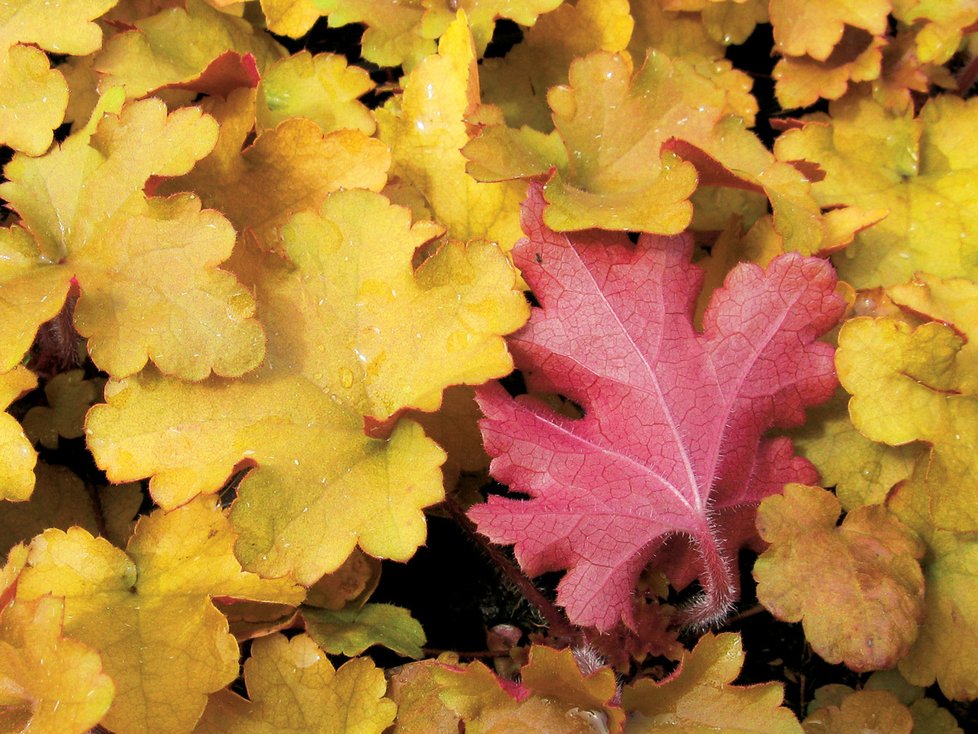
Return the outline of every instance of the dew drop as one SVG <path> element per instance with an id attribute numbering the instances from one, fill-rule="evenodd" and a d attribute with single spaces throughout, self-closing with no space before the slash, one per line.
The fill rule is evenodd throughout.
<path id="1" fill-rule="evenodd" d="M 341 367 L 339 371 L 339 377 L 341 384 L 344 388 L 351 388 L 353 384 L 354 378 L 353 371 L 346 367 Z"/>

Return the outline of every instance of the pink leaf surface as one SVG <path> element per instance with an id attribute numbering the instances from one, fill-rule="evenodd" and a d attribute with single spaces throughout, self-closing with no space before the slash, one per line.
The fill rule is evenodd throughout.
<path id="1" fill-rule="evenodd" d="M 583 407 L 581 419 L 565 417 L 529 395 L 514 399 L 496 382 L 477 391 L 484 418 L 480 423 L 494 478 L 531 499 L 493 497 L 468 514 L 494 543 L 513 544 L 518 561 L 529 575 L 566 568 L 556 598 L 574 623 L 606 630 L 622 620 L 631 625 L 633 592 L 637 577 L 670 536 L 686 536 L 704 594 L 684 611 L 686 624 L 709 624 L 725 615 L 738 594 L 733 562 L 739 545 L 751 539 L 754 508 L 763 497 L 780 492 L 785 482 L 814 482 L 818 475 L 785 438 L 765 438 L 765 430 L 802 424 L 805 407 L 828 399 L 836 386 L 832 346 L 815 340 L 838 322 L 844 307 L 831 265 L 820 259 L 783 254 L 764 269 L 744 263 L 736 267 L 710 301 L 701 334 L 692 326 L 694 304 L 704 276 L 690 261 L 693 241 L 687 236 L 642 236 L 636 246 L 623 234 L 603 232 L 553 233 L 542 222 L 543 199 L 539 187 L 533 187 L 523 210 L 524 237 L 514 251 L 514 258 L 540 304 L 525 327 L 511 338 L 510 346 L 531 392 L 559 393 Z M 670 553 L 683 550 L 683 543 L 669 543 Z"/>

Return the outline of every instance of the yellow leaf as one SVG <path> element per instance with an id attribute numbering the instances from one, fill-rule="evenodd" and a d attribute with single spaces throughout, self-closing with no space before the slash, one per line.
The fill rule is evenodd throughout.
<path id="1" fill-rule="evenodd" d="M 196 381 L 210 374 L 237 375 L 254 368 L 263 358 L 264 338 L 260 325 L 252 317 L 255 302 L 232 275 L 216 267 L 230 255 L 235 236 L 230 224 L 216 211 L 201 211 L 200 200 L 192 195 L 148 199 L 141 191 L 150 175 L 172 176 L 185 173 L 212 148 L 217 132 L 215 121 L 194 109 L 181 109 L 167 116 L 164 104 L 154 99 L 130 104 L 119 115 L 102 112 L 119 108 L 118 94 L 105 96 L 89 124 L 42 158 L 15 157 L 5 170 L 9 180 L 0 191 L 23 218 L 23 224 L 38 241 L 33 249 L 17 229 L 10 235 L 20 260 L 9 283 L 14 299 L 56 302 L 59 308 L 67 290 L 65 276 L 75 276 L 82 292 L 75 309 L 75 326 L 86 337 L 93 360 L 112 375 L 123 376 L 139 371 L 150 359 L 165 371 Z M 40 307 L 32 306 L 34 322 L 43 315 Z M 41 297 L 38 284 L 49 290 Z M 30 331 L 21 327 L 18 339 Z"/>
<path id="2" fill-rule="evenodd" d="M 753 565 L 759 601 L 779 619 L 790 622 L 803 621 L 806 639 L 820 656 L 832 664 L 841 662 L 857 673 L 892 667 L 905 655 L 916 638 L 924 613 L 924 578 L 918 562 L 926 550 L 915 534 L 881 505 L 852 509 L 840 526 L 836 526 L 841 506 L 835 496 L 821 488 L 789 483 L 782 494 L 765 499 L 758 509 L 757 526 L 763 540 L 770 544 Z"/>
<path id="3" fill-rule="evenodd" d="M 48 528 L 66 529 L 72 526 L 79 526 L 93 533 L 97 533 L 97 523 L 94 505 L 80 478 L 66 468 L 42 463 L 36 466 L 36 485 L 28 502 L 0 502 L 0 555 L 4 555 L 18 543 L 27 541 Z"/>
<path id="4" fill-rule="evenodd" d="M 853 426 L 848 413 L 848 397 L 844 390 L 838 390 L 834 398 L 823 405 L 809 409 L 806 424 L 790 433 L 792 440 L 801 455 L 813 462 L 826 486 L 834 486 L 844 509 L 851 510 L 860 506 L 882 503 L 893 486 L 910 476 L 917 460 L 927 448 L 921 444 L 915 443 L 893 446 L 869 440 Z"/>
<path id="5" fill-rule="evenodd" d="M 482 414 L 475 401 L 473 389 L 468 386 L 453 386 L 444 391 L 442 406 L 435 412 L 411 411 L 408 415 L 423 427 L 426 434 L 438 443 L 448 454 L 443 469 L 446 490 L 450 491 L 456 484 L 460 474 L 482 472 L 489 467 L 489 457 L 484 448 L 478 422 Z"/>
<path id="6" fill-rule="evenodd" d="M 304 594 L 287 579 L 264 580 L 242 571 L 232 552 L 233 536 L 229 522 L 212 500 L 201 499 L 168 513 L 158 511 L 140 521 L 125 553 L 79 528 L 47 531 L 31 543 L 29 562 L 18 581 L 17 600 L 29 601 L 49 595 L 63 598 L 65 633 L 101 653 L 104 668 L 120 692 L 102 723 L 118 734 L 189 731 L 204 710 L 208 694 L 228 685 L 238 674 L 238 648 L 225 619 L 211 603 L 210 596 L 228 596 L 298 604 Z"/>
<path id="7" fill-rule="evenodd" d="M 368 659 L 356 657 L 335 670 L 321 649 L 305 634 L 287 640 L 283 635 L 277 634 L 254 641 L 244 669 L 250 702 L 227 690 L 212 695 L 195 734 L 355 734 L 380 734 L 393 722 L 397 708 L 384 694 L 387 686 L 383 673 Z"/>
<path id="8" fill-rule="evenodd" d="M 850 83 L 872 81 L 879 77 L 882 70 L 883 50 L 886 45 L 886 39 L 848 28 L 829 56 L 822 61 L 806 56 L 785 56 L 777 64 L 773 72 L 776 83 L 776 96 L 781 105 L 786 108 L 796 108 L 812 105 L 820 98 L 833 100 L 842 97 L 850 87 Z"/>
<path id="9" fill-rule="evenodd" d="M 215 59 L 228 51 L 254 55 L 259 70 L 285 55 L 285 51 L 267 34 L 259 32 L 248 22 L 217 10 L 202 0 L 187 0 L 186 7 L 167 8 L 148 18 L 135 20 L 134 29 L 118 33 L 109 40 L 93 63 L 102 76 L 101 88 L 124 86 L 128 99 L 138 99 L 165 86 L 190 81 L 199 75 Z"/>
<path id="10" fill-rule="evenodd" d="M 805 734 L 820 734 L 824 732 L 854 732 L 875 731 L 896 734 L 910 734 L 915 729 L 912 715 L 907 707 L 902 705 L 891 692 L 882 690 L 861 690 L 845 697 L 838 706 L 830 705 L 815 709 L 803 722 Z"/>
<path id="11" fill-rule="evenodd" d="M 731 734 L 800 734 L 803 730 L 792 712 L 782 706 L 783 690 L 780 684 L 772 683 L 743 686 L 730 685 L 740 672 L 744 658 L 740 636 L 732 633 L 714 634 L 706 633 L 697 643 L 694 649 L 685 655 L 674 673 L 659 683 L 645 678 L 625 687 L 622 693 L 622 706 L 629 715 L 629 734 L 636 734 L 683 731 L 722 731 Z"/>
<path id="12" fill-rule="evenodd" d="M 915 36 L 916 54 L 924 63 L 945 64 L 958 49 L 965 31 L 972 31 L 975 23 L 978 19 L 978 9 L 973 2 L 966 0 L 892 0 L 894 16 L 903 23 L 919 27 Z"/>
<path id="13" fill-rule="evenodd" d="M 724 48 L 721 40 L 709 32 L 698 12 L 705 7 L 718 4 L 709 0 L 638 0 L 629 3 L 635 24 L 628 50 L 638 59 L 644 58 L 648 50 L 653 48 L 671 57 L 694 55 L 714 59 L 724 57 Z"/>
<path id="14" fill-rule="evenodd" d="M 423 194 L 434 219 L 445 226 L 450 237 L 465 240 L 481 236 L 494 241 L 507 251 L 522 235 L 519 224 L 519 206 L 527 188 L 520 182 L 481 183 L 465 172 L 466 160 L 459 150 L 470 140 L 466 117 L 474 113 L 479 103 L 479 79 L 475 48 L 464 15 L 460 14 L 441 39 L 437 54 L 425 58 L 403 81 L 403 94 L 393 98 L 376 114 L 380 138 L 391 148 L 393 159 L 391 174 L 410 184 Z"/>
<path id="15" fill-rule="evenodd" d="M 313 0 L 261 0 L 261 7 L 269 30 L 276 34 L 299 38 L 307 33 L 322 14 Z"/>
<path id="16" fill-rule="evenodd" d="M 438 694 L 442 687 L 438 681 L 436 672 L 441 666 L 434 658 L 401 666 L 390 671 L 388 695 L 397 705 L 397 718 L 395 731 L 399 734 L 456 734 L 459 730 L 461 721 L 459 715 L 439 699 Z"/>
<path id="17" fill-rule="evenodd" d="M 573 59 L 599 49 L 614 52 L 624 51 L 628 44 L 634 23 L 627 0 L 580 0 L 576 5 L 564 4 L 540 18 L 534 26 L 525 32 L 523 40 L 502 59 L 485 59 L 480 67 L 479 77 L 484 102 L 500 106 L 510 126 L 528 125 L 539 131 L 548 132 L 554 128 L 545 94 L 551 87 L 567 82 L 568 67 Z"/>
<path id="18" fill-rule="evenodd" d="M 44 50 L 60 54 L 86 55 L 98 50 L 102 41 L 102 31 L 94 21 L 115 5 L 118 0 L 83 0 L 53 3 L 40 0 L 11 0 L 0 7 L 0 141 L 29 155 L 40 155 L 51 145 L 54 128 L 61 124 L 68 101 L 68 90 L 64 77 L 59 72 L 51 70 Z"/>
<path id="19" fill-rule="evenodd" d="M 45 396 L 49 406 L 35 406 L 28 411 L 23 420 L 25 434 L 34 442 L 39 442 L 48 448 L 58 448 L 59 436 L 70 439 L 84 436 L 84 419 L 89 407 L 101 397 L 104 380 L 100 378 L 85 380 L 84 370 L 71 370 L 54 376 L 44 387 Z"/>
<path id="20" fill-rule="evenodd" d="M 61 599 L 46 597 L 32 602 L 15 601 L 0 610 L 0 727 L 5 731 L 34 731 L 55 734 L 83 734 L 99 723 L 112 703 L 116 688 L 109 676 L 103 672 L 103 664 L 98 653 L 86 645 L 63 635 L 64 604 Z"/>
<path id="21" fill-rule="evenodd" d="M 189 174 L 166 183 L 160 188 L 164 192 L 193 190 L 208 207 L 216 208 L 228 217 L 239 233 L 253 232 L 264 249 L 280 248 L 280 230 L 296 212 L 319 207 L 329 193 L 344 188 L 364 188 L 378 191 L 384 186 L 391 157 L 385 145 L 357 130 L 343 129 L 324 134 L 314 121 L 302 118 L 289 118 L 276 127 L 260 133 L 251 145 L 244 145 L 255 123 L 255 89 L 237 89 L 225 100 L 210 100 L 206 106 L 220 122 L 220 132 L 214 151 Z"/>
<path id="22" fill-rule="evenodd" d="M 906 283 L 916 271 L 925 271 L 941 277 L 965 277 L 978 280 L 978 199 L 975 195 L 975 171 L 978 166 L 978 147 L 969 132 L 978 120 L 978 101 L 942 95 L 927 102 L 916 119 L 910 110 L 903 112 L 888 110 L 869 97 L 851 95 L 830 105 L 831 116 L 813 115 L 802 129 L 789 131 L 778 139 L 775 150 L 780 160 L 806 160 L 817 164 L 825 173 L 825 179 L 812 185 L 815 196 L 822 207 L 853 205 L 866 209 L 887 209 L 890 213 L 881 223 L 858 234 L 853 244 L 833 259 L 842 277 L 858 289 Z"/>
<path id="23" fill-rule="evenodd" d="M 888 17 L 891 7 L 890 0 L 863 0 L 854 3 L 849 0 L 829 0 L 813 3 L 802 0 L 770 0 L 770 20 L 774 30 L 775 47 L 782 54 L 793 56 L 808 56 L 819 61 L 825 61 L 842 38 L 846 27 L 860 28 L 875 36 L 881 36 L 886 32 Z"/>
<path id="24" fill-rule="evenodd" d="M 0 500 L 22 501 L 30 497 L 35 481 L 33 470 L 37 460 L 37 456 L 30 442 L 26 437 L 20 424 L 10 414 L 2 413 L 0 417 Z M 0 408 L 5 409 L 24 393 L 34 388 L 37 382 L 35 375 L 24 367 L 18 366 L 7 372 L 0 372 Z"/>
<path id="25" fill-rule="evenodd" d="M 31 346 L 40 325 L 56 316 L 61 309 L 70 287 L 71 271 L 41 255 L 29 233 L 19 226 L 8 228 L 0 228 L 0 371 L 9 371 L 17 365 Z"/>
<path id="26" fill-rule="evenodd" d="M 359 130 L 368 136 L 373 134 L 376 126 L 370 111 L 356 99 L 375 88 L 366 69 L 348 64 L 343 56 L 332 54 L 319 54 L 313 57 L 307 50 L 273 63 L 266 71 L 259 85 L 256 115 L 259 129 L 272 128 L 291 117 L 306 117 L 317 123 L 324 134 L 343 128 Z"/>
<path id="27" fill-rule="evenodd" d="M 548 12 L 559 6 L 563 0 L 530 0 L 523 2 L 508 0 L 402 0 L 393 4 L 387 0 L 316 0 L 316 5 L 323 14 L 328 16 L 331 28 L 353 23 L 362 23 L 367 26 L 362 41 L 362 54 L 365 59 L 381 66 L 403 66 L 408 72 L 423 58 L 435 50 L 434 40 L 440 38 L 455 19 L 457 10 L 464 11 L 469 17 L 478 53 L 480 57 L 492 37 L 496 18 L 508 18 L 524 26 L 532 26 L 540 14 Z"/>

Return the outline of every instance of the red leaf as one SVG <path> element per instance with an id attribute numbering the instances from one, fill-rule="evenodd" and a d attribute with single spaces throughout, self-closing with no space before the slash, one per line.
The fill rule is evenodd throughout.
<path id="1" fill-rule="evenodd" d="M 631 600 L 637 577 L 669 536 L 686 535 L 695 549 L 703 596 L 683 612 L 686 624 L 707 624 L 722 617 L 736 598 L 735 546 L 725 541 L 731 534 L 744 543 L 744 513 L 791 481 L 811 481 L 818 475 L 785 438 L 763 438 L 767 429 L 802 424 L 805 406 L 829 399 L 836 385 L 832 346 L 815 340 L 839 320 L 845 304 L 835 292 L 836 276 L 827 261 L 790 254 L 775 259 L 765 271 L 751 264 L 739 264 L 713 296 L 704 318 L 704 334 L 693 330 L 692 313 L 703 275 L 690 261 L 693 241 L 687 236 L 643 236 L 635 247 L 625 235 L 605 232 L 553 233 L 542 224 L 542 190 L 534 185 L 522 212 L 525 237 L 514 250 L 514 259 L 542 306 L 509 342 L 531 391 L 560 393 L 584 408 L 584 418 L 568 418 L 529 396 L 512 399 L 498 383 L 477 391 L 485 419 L 480 423 L 494 478 L 531 499 L 493 498 L 469 511 L 479 530 L 495 542 L 514 545 L 517 558 L 529 575 L 567 568 L 557 596 L 573 622 L 607 631 L 620 619 L 632 624 Z"/>

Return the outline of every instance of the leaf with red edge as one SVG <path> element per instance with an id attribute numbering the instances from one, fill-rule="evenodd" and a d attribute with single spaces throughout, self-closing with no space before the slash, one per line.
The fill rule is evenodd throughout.
<path id="1" fill-rule="evenodd" d="M 477 395 L 486 418 L 481 426 L 494 478 L 531 497 L 529 501 L 497 497 L 469 511 L 479 530 L 495 542 L 514 545 L 517 558 L 530 575 L 567 568 L 556 597 L 575 623 L 609 630 L 619 619 L 632 620 L 631 598 L 638 575 L 671 535 L 687 535 L 695 546 L 704 596 L 684 611 L 687 624 L 706 623 L 723 616 L 737 594 L 734 573 L 736 546 L 726 540 L 763 497 L 779 492 L 792 477 L 817 476 L 809 461 L 796 457 L 787 438 L 762 438 L 767 429 L 801 424 L 806 406 L 829 399 L 836 383 L 830 345 L 814 341 L 834 325 L 845 306 L 835 291 L 836 275 L 827 261 L 791 254 L 778 257 L 765 270 L 750 264 L 737 265 L 714 295 L 704 315 L 704 333 L 692 327 L 693 308 L 704 276 L 690 261 L 691 238 L 644 235 L 634 247 L 625 235 L 587 232 L 572 236 L 552 232 L 542 224 L 543 197 L 535 187 L 524 207 L 523 226 L 528 235 L 514 250 L 514 259 L 542 306 L 509 344 L 531 391 L 558 392 L 582 406 L 586 416 L 576 420 L 562 416 L 532 398 L 512 399 L 497 383 L 480 389 Z"/>

